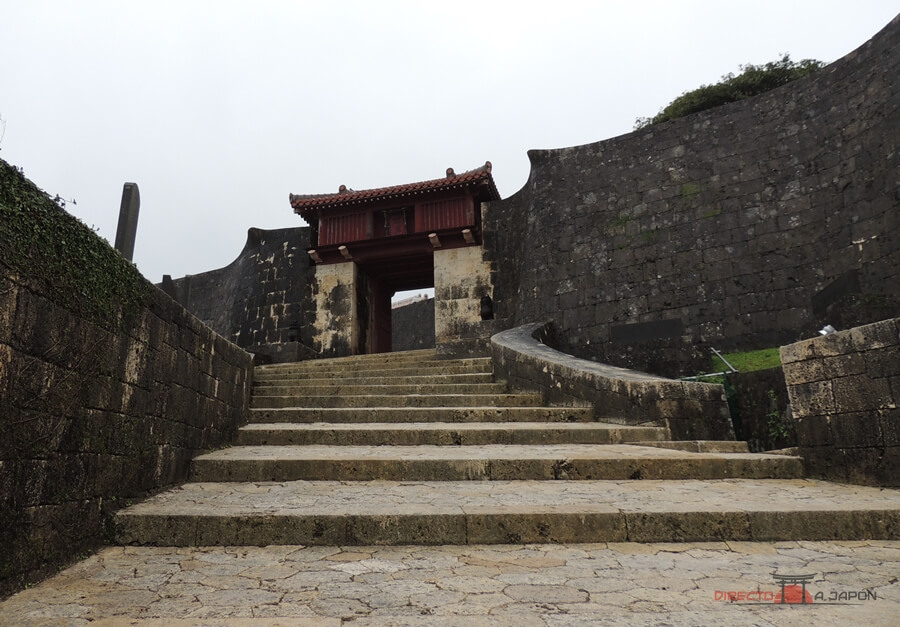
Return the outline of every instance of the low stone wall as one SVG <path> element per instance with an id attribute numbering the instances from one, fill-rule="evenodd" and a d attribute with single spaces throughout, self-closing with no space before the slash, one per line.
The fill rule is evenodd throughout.
<path id="1" fill-rule="evenodd" d="M 872 485 L 900 486 L 900 346 L 900 318 L 895 318 L 781 347 L 781 357 L 797 432 L 798 446 L 810 474 L 827 479 Z"/>
<path id="2" fill-rule="evenodd" d="M 549 403 L 561 405 L 593 404 L 597 420 L 630 425 L 647 424 L 668 426 L 673 440 L 711 439 L 726 440 L 735 438 L 722 385 L 673 380 L 573 357 L 551 348 L 552 326 L 548 323 L 533 323 L 499 333 L 490 338 L 495 375 L 515 388 L 540 392 Z"/>
<path id="3" fill-rule="evenodd" d="M 732 419 L 737 439 L 747 441 L 750 451 L 757 452 L 794 447 L 796 443 L 794 423 L 788 412 L 789 402 L 782 367 L 773 368 L 749 372 L 728 373 L 727 378 L 733 389 Z"/>

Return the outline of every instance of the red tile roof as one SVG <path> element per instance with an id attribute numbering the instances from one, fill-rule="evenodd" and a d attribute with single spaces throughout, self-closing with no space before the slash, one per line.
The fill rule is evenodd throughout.
<path id="1" fill-rule="evenodd" d="M 482 185 L 485 189 L 481 200 L 499 200 L 500 198 L 491 175 L 492 164 L 488 161 L 482 167 L 459 174 L 455 173 L 452 168 L 448 168 L 446 176 L 442 178 L 395 186 L 357 191 L 341 185 L 339 193 L 311 195 L 289 195 L 290 203 L 296 213 L 305 213 L 314 209 L 334 208 L 363 203 L 373 200 L 379 200 L 417 195 L 440 190 L 450 190 L 456 188 L 470 188 Z"/>

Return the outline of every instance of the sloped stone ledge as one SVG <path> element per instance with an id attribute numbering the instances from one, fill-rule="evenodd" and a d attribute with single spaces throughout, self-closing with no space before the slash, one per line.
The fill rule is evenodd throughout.
<path id="1" fill-rule="evenodd" d="M 508 382 L 512 388 L 540 392 L 548 403 L 559 405 L 590 405 L 595 409 L 595 419 L 619 424 L 668 426 L 673 439 L 696 439 L 719 440 L 733 439 L 734 435 L 724 391 L 721 385 L 672 380 L 641 372 L 593 362 L 568 355 L 548 346 L 552 333 L 552 322 L 528 324 L 496 334 L 491 339 L 491 352 L 495 376 Z"/>

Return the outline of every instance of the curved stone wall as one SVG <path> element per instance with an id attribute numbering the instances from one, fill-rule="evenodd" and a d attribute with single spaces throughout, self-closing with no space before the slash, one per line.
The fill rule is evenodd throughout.
<path id="1" fill-rule="evenodd" d="M 275 230 L 249 229 L 246 245 L 233 263 L 222 268 L 173 280 L 165 278 L 161 287 L 213 330 L 243 348 L 286 343 L 292 324 L 298 327 L 298 339 L 307 346 L 311 346 L 311 325 L 309 316 L 314 314 L 306 304 L 309 294 L 309 258 L 305 251 L 309 248 L 309 227 L 295 227 Z"/>
<path id="2" fill-rule="evenodd" d="M 560 348 L 574 355 L 663 374 L 692 374 L 698 349 L 714 346 L 721 349 L 773 346 L 815 334 L 836 304 L 853 295 L 891 300 L 900 292 L 900 220 L 898 176 L 900 21 L 898 17 L 864 46 L 811 76 L 757 97 L 597 143 L 556 150 L 530 151 L 532 169 L 525 187 L 509 199 L 492 203 L 485 213 L 485 244 L 497 272 L 495 306 L 509 326 L 551 318 L 559 332 Z"/>

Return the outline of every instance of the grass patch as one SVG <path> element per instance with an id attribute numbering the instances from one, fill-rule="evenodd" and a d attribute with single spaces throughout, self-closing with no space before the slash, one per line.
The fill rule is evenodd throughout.
<path id="1" fill-rule="evenodd" d="M 777 367 L 781 365 L 779 349 L 776 347 L 772 348 L 743 352 L 729 353 L 724 355 L 725 359 L 735 367 L 739 372 L 750 372 Z M 728 367 L 722 361 L 718 356 L 713 356 L 713 365 L 714 371 L 727 371 Z"/>

